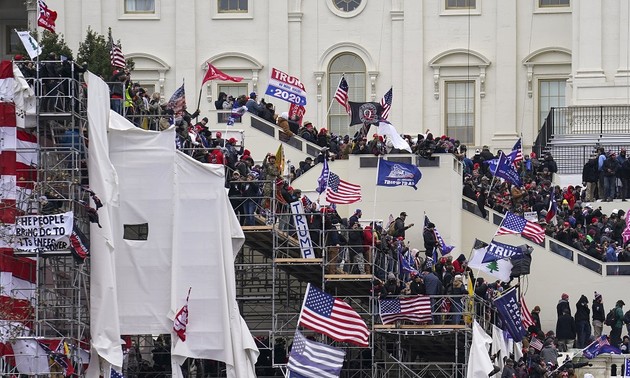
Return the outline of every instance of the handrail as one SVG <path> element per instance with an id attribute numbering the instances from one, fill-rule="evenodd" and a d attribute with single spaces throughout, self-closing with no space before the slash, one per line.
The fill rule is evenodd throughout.
<path id="1" fill-rule="evenodd" d="M 537 245 L 549 252 L 556 254 L 601 276 L 616 276 L 625 277 L 630 275 L 630 262 L 604 262 L 596 259 L 547 235 L 544 243 Z M 462 196 L 462 209 L 476 215 L 481 219 L 485 221 L 495 223 L 498 227 L 504 215 L 486 207 L 488 214 L 488 219 L 482 218 L 477 208 L 477 204 L 468 198 Z M 523 237 L 533 244 L 535 242 Z"/>

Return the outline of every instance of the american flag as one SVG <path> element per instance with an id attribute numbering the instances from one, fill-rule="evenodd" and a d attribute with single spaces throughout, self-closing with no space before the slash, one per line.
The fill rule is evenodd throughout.
<path id="1" fill-rule="evenodd" d="M 431 311 L 431 301 L 430 296 L 421 295 L 417 296 L 404 298 L 384 299 L 379 300 L 380 316 L 383 324 L 388 324 L 396 321 L 407 320 L 418 323 L 432 322 Z"/>
<path id="2" fill-rule="evenodd" d="M 349 115 L 350 113 L 350 106 L 348 102 L 348 95 L 349 87 L 345 77 L 342 76 L 336 91 L 334 97 L 344 108 Z"/>
<path id="3" fill-rule="evenodd" d="M 540 340 L 535 337 L 532 337 L 530 341 L 530 347 L 531 347 L 539 351 L 542 350 L 543 346 L 543 344 Z"/>
<path id="4" fill-rule="evenodd" d="M 289 377 L 293 376 L 314 377 L 339 377 L 343 364 L 346 352 L 344 350 L 325 344 L 310 340 L 304 337 L 300 331 L 297 329 L 295 335 L 290 353 L 287 367 L 291 373 Z"/>
<path id="5" fill-rule="evenodd" d="M 186 104 L 184 84 L 177 89 L 173 94 L 167 104 L 167 109 L 172 109 L 175 115 L 180 115 L 183 111 Z"/>
<path id="6" fill-rule="evenodd" d="M 391 108 L 393 96 L 393 88 L 389 88 L 391 89 L 387 92 L 386 92 L 382 99 L 381 98 L 380 104 L 382 108 L 381 119 L 387 119 Z"/>
<path id="7" fill-rule="evenodd" d="M 110 368 L 110 378 L 124 378 L 124 375 L 120 372 L 116 371 L 114 368 Z"/>
<path id="8" fill-rule="evenodd" d="M 545 236 L 544 228 L 534 222 L 528 221 L 521 217 L 510 212 L 507 212 L 497 232 L 497 235 L 514 234 L 520 234 L 531 237 L 535 242 L 540 243 L 544 242 Z"/>
<path id="9" fill-rule="evenodd" d="M 350 204 L 361 200 L 361 185 L 352 184 L 340 179 L 338 175 L 334 174 L 333 172 L 329 172 L 328 184 L 326 188 L 326 201 L 335 204 Z"/>
<path id="10" fill-rule="evenodd" d="M 369 343 L 369 332 L 366 324 L 359 314 L 348 304 L 340 299 L 335 298 L 331 295 L 324 292 L 308 283 L 306 293 L 299 320 L 298 325 L 326 335 L 337 341 L 350 343 L 363 347 L 368 347 Z"/>
<path id="11" fill-rule="evenodd" d="M 521 311 L 521 315 L 523 326 L 526 330 L 527 329 L 531 326 L 535 326 L 535 322 L 531 314 L 531 313 L 527 307 L 523 296 L 520 297 Z"/>
<path id="12" fill-rule="evenodd" d="M 510 155 L 513 155 L 512 161 L 515 166 L 519 166 L 517 164 L 523 160 L 521 138 L 519 138 L 513 147 L 512 152 Z"/>
<path id="13" fill-rule="evenodd" d="M 114 67 L 124 68 L 126 66 L 126 62 L 123 54 L 121 49 L 121 45 L 119 44 L 114 43 L 114 42 L 110 35 L 110 40 L 111 46 L 110 55 L 111 65 Z"/>

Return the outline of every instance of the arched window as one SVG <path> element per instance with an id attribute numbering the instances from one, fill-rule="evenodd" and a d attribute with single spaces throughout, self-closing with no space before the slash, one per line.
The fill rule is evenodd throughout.
<path id="1" fill-rule="evenodd" d="M 338 135 L 343 136 L 347 134 L 351 137 L 354 135 L 356 126 L 349 128 L 350 118 L 343 107 L 334 99 L 342 74 L 348 83 L 348 99 L 354 102 L 364 102 L 366 99 L 366 83 L 367 79 L 366 70 L 366 66 L 363 60 L 355 54 L 349 53 L 344 53 L 337 56 L 331 60 L 328 71 L 328 86 L 329 90 L 328 103 L 332 103 L 328 117 L 328 127 L 329 131 Z"/>

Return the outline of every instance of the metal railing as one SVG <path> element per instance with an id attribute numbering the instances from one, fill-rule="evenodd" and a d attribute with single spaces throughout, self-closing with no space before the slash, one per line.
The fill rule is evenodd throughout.
<path id="1" fill-rule="evenodd" d="M 526 238 L 529 242 L 537 244 L 548 251 L 564 258 L 582 267 L 602 276 L 626 276 L 630 275 L 630 262 L 626 263 L 621 262 L 603 262 L 592 257 L 583 252 L 577 250 L 560 242 L 548 235 L 543 243 L 536 243 Z M 467 198 L 462 197 L 462 209 L 478 216 L 482 219 L 476 204 Z M 503 219 L 503 215 L 488 208 L 486 208 L 490 218 L 494 224 L 498 226 Z M 488 221 L 486 218 L 484 221 Z"/>

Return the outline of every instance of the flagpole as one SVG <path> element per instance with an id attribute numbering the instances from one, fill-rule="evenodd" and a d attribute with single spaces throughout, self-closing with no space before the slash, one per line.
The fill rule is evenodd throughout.
<path id="1" fill-rule="evenodd" d="M 198 110 L 200 106 L 200 104 L 202 93 L 203 87 L 204 85 L 203 82 L 199 92 L 198 101 L 197 105 L 196 110 Z M 198 114 L 197 117 L 196 116 L 195 121 L 199 120 L 198 119 Z"/>
<path id="2" fill-rule="evenodd" d="M 378 179 L 378 175 L 380 164 L 382 157 L 377 158 L 376 182 L 375 189 L 374 191 L 373 208 L 372 235 L 372 247 L 370 251 L 370 257 L 372 257 L 375 249 L 375 240 L 374 236 L 376 225 L 376 207 L 377 203 L 376 198 L 377 200 Z M 370 262 L 372 275 L 374 275 L 373 257 L 371 260 L 373 261 Z"/>

